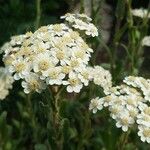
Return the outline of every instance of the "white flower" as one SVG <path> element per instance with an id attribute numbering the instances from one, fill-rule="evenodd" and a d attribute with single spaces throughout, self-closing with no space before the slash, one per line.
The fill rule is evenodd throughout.
<path id="1" fill-rule="evenodd" d="M 46 72 L 45 73 L 46 78 L 47 76 L 46 81 L 46 83 L 52 85 L 56 84 L 57 85 L 61 85 L 62 83 L 62 79 L 66 78 L 65 77 L 65 75 L 66 74 L 62 73 L 62 69 L 59 67 L 54 67 L 56 68 L 51 68 Z"/>
<path id="2" fill-rule="evenodd" d="M 86 32 L 84 32 L 88 35 L 91 35 L 93 37 L 98 36 L 98 29 L 91 23 L 89 23 L 89 25 Z"/>
<path id="3" fill-rule="evenodd" d="M 41 53 L 48 52 L 48 50 L 50 47 L 51 46 L 47 43 L 45 43 L 41 40 L 42 41 L 38 40 L 35 40 L 34 43 L 35 44 L 31 47 L 35 53 L 38 53 L 36 54 Z"/>
<path id="4" fill-rule="evenodd" d="M 78 75 L 78 77 L 85 86 L 88 86 L 90 79 L 89 71 L 87 67 L 86 70 L 84 67 L 83 70 L 82 69 Z"/>
<path id="5" fill-rule="evenodd" d="M 73 21 L 74 23 L 75 17 L 76 16 L 69 14 L 71 13 L 69 13 L 65 14 L 65 15 L 60 17 L 61 19 L 65 19 L 67 21 L 72 23 Z"/>
<path id="6" fill-rule="evenodd" d="M 124 132 L 126 132 L 130 126 L 134 123 L 134 119 L 131 117 L 130 116 L 128 112 L 124 111 L 119 114 L 117 119 L 115 120 L 117 121 L 116 125 L 119 129 L 121 127 Z"/>
<path id="7" fill-rule="evenodd" d="M 148 99 L 150 95 L 149 93 L 150 85 L 150 80 L 139 77 L 130 76 L 125 78 L 123 81 L 125 83 L 120 85 L 121 86 L 109 87 L 107 91 L 103 93 L 107 95 L 101 98 L 96 98 L 103 102 L 102 106 L 107 107 L 110 112 L 110 116 L 116 121 L 116 126 L 119 128 L 123 128 L 121 129 L 125 132 L 132 126 L 137 123 L 139 130 L 138 134 L 143 142 L 147 142 L 150 143 L 150 114 L 149 99 Z M 93 68 L 89 68 L 90 72 L 92 72 Z M 95 113 L 98 110 L 93 108 Z M 103 70 L 98 67 L 97 71 L 98 70 Z M 93 73 L 95 76 L 96 78 L 95 72 Z M 96 105 L 97 100 L 94 104 Z"/>
<path id="8" fill-rule="evenodd" d="M 91 70 L 91 74 L 93 79 L 93 81 L 96 85 L 100 85 L 104 90 L 104 92 L 107 92 L 110 88 L 111 86 L 112 88 L 112 78 L 110 72 L 107 70 L 106 70 L 100 66 L 96 66 L 92 69 L 94 70 Z"/>
<path id="9" fill-rule="evenodd" d="M 100 97 L 95 97 L 97 98 L 92 99 L 89 106 L 89 110 L 92 110 L 93 113 L 96 113 L 98 111 L 96 110 L 101 110 L 103 107 L 103 100 L 101 99 L 98 98 Z"/>
<path id="10" fill-rule="evenodd" d="M 139 109 L 135 107 L 128 105 L 130 106 L 126 106 L 128 110 L 130 116 L 134 119 L 136 119 L 138 114 L 139 114 Z"/>
<path id="11" fill-rule="evenodd" d="M 25 59 L 22 57 L 21 57 L 17 59 L 12 62 L 12 66 L 9 66 L 9 70 L 12 74 L 13 73 L 15 72 L 14 77 L 15 80 L 18 80 L 22 78 L 22 79 L 29 73 L 30 69 L 31 69 L 29 64 L 30 64 L 27 59 Z"/>
<path id="12" fill-rule="evenodd" d="M 110 115 L 112 118 L 116 120 L 118 116 L 120 113 L 121 112 L 124 110 L 124 106 L 120 105 L 116 105 L 118 104 L 114 105 L 111 105 L 109 108 L 110 113 L 111 111 Z"/>
<path id="13" fill-rule="evenodd" d="M 42 82 L 46 83 L 46 86 L 53 85 L 67 85 L 67 92 L 74 92 L 79 93 L 83 86 L 87 86 L 92 79 L 91 77 L 91 73 L 88 68 L 89 68 L 88 64 L 93 50 L 88 46 L 86 42 L 81 36 L 77 27 L 76 31 L 72 26 L 76 25 L 83 30 L 82 31 L 91 36 L 97 36 L 97 30 L 95 26 L 91 23 L 91 19 L 87 16 L 83 14 L 68 14 L 62 18 L 66 19 L 70 23 L 53 24 L 41 27 L 33 33 L 30 32 L 16 37 L 12 37 L 11 41 L 9 42 L 2 48 L 5 54 L 3 60 L 6 65 L 9 66 L 9 71 L 13 73 L 15 80 L 23 79 L 23 83 L 24 91 L 28 93 L 33 90 L 29 86 L 28 78 L 34 75 L 37 80 L 41 83 Z M 42 89 L 37 87 L 33 91 L 38 91 L 38 89 Z M 83 25 L 79 27 L 78 23 Z M 35 83 L 38 87 L 40 85 Z M 105 89 L 107 84 L 105 83 Z"/>
<path id="14" fill-rule="evenodd" d="M 150 46 L 150 36 L 145 36 L 142 41 L 142 46 Z"/>
<path id="15" fill-rule="evenodd" d="M 67 81 L 63 81 L 63 85 L 67 85 L 67 90 L 69 93 L 74 92 L 79 93 L 81 89 L 83 86 L 83 85 L 79 79 L 76 73 L 72 72 L 70 72 L 69 75 L 69 79 Z"/>
<path id="16" fill-rule="evenodd" d="M 140 136 L 141 140 L 141 141 L 145 142 L 150 143 L 150 127 L 140 126 L 138 126 L 139 131 L 138 132 L 138 136 Z"/>
<path id="17" fill-rule="evenodd" d="M 12 83 L 13 85 L 14 80 L 10 73 L 8 72 L 8 68 L 6 68 L 0 67 L 0 100 L 2 100 L 6 98 L 6 97 L 9 93 L 9 89 L 13 88 L 12 87 Z"/>
<path id="18" fill-rule="evenodd" d="M 145 104 L 146 105 L 142 105 L 142 107 L 140 107 L 141 112 L 142 113 L 138 114 L 137 118 L 137 122 L 139 125 L 143 125 L 150 128 L 150 107 L 149 107 Z"/>
<path id="19" fill-rule="evenodd" d="M 141 9 L 143 8 L 139 9 L 133 9 L 131 12 L 133 15 L 138 17 L 143 18 L 147 16 L 149 17 L 147 18 L 150 18 L 150 14 L 147 9 Z"/>
<path id="20" fill-rule="evenodd" d="M 34 73 L 31 73 L 25 77 L 25 81 L 22 81 L 22 87 L 24 88 L 24 92 L 27 94 L 33 91 L 35 91 L 39 93 L 41 93 L 42 90 L 46 88 L 46 84 L 41 80 L 40 79 L 38 75 Z"/>
<path id="21" fill-rule="evenodd" d="M 150 101 L 150 83 L 148 79 L 145 79 L 141 77 L 128 76 L 130 77 L 127 77 L 122 81 L 128 85 L 130 85 L 134 87 L 138 88 L 143 92 L 144 98 L 146 101 Z"/>
<path id="22" fill-rule="evenodd" d="M 49 67 L 54 67 L 58 61 L 56 59 L 54 62 L 54 58 L 49 55 L 51 54 L 47 52 L 45 53 L 41 53 L 37 55 L 33 61 L 33 68 L 34 72 L 42 72 L 43 74 L 43 72 L 48 70 L 49 69 L 51 68 Z"/>
<path id="23" fill-rule="evenodd" d="M 86 35 L 91 36 L 93 37 L 98 36 L 98 29 L 93 25 L 95 24 L 89 23 L 93 20 L 84 14 L 73 14 L 67 13 L 66 15 L 61 17 L 61 19 L 64 19 L 68 22 L 70 26 L 74 28 L 85 32 Z"/>

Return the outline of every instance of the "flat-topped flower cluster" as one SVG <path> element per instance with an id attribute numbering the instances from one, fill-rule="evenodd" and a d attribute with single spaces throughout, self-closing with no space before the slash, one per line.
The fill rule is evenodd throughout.
<path id="1" fill-rule="evenodd" d="M 13 88 L 12 87 L 12 83 L 13 85 L 14 80 L 10 73 L 8 72 L 7 68 L 0 67 L 0 100 L 4 100 L 9 93 L 9 89 Z"/>
<path id="2" fill-rule="evenodd" d="M 89 108 L 91 110 L 95 113 L 99 110 L 103 109 L 104 107 L 108 107 L 111 117 L 116 120 L 116 126 L 126 132 L 126 131 L 136 123 L 138 126 L 138 134 L 143 142 L 147 142 L 150 143 L 150 105 L 149 107 L 150 99 L 150 81 L 148 78 L 147 80 L 141 77 L 140 77 L 128 76 L 130 77 L 126 77 L 123 81 L 125 83 L 119 86 L 113 87 L 111 87 L 106 93 L 105 91 L 106 96 L 101 98 L 97 97 L 91 100 L 91 102 Z"/>
<path id="3" fill-rule="evenodd" d="M 108 82 L 109 86 L 111 85 L 111 77 L 110 73 L 101 67 L 98 69 L 89 67 L 89 62 L 91 55 L 93 51 L 87 44 L 85 40 L 81 37 L 84 33 L 77 32 L 84 29 L 85 35 L 94 37 L 99 35 L 96 28 L 91 22 L 90 24 L 91 19 L 85 15 L 81 14 L 68 14 L 63 16 L 69 23 L 64 24 L 64 23 L 59 24 L 55 24 L 41 27 L 36 31 L 34 33 L 28 32 L 26 34 L 12 37 L 11 41 L 3 46 L 5 54 L 3 59 L 5 64 L 9 69 L 9 72 L 13 73 L 14 79 L 16 80 L 23 79 L 22 84 L 25 93 L 28 93 L 32 91 L 40 92 L 44 89 L 49 85 L 62 85 L 67 86 L 67 90 L 69 93 L 74 92 L 79 93 L 83 86 L 87 86 L 93 79 L 95 83 L 97 79 L 100 85 L 105 88 L 107 83 Z M 79 21 L 82 22 L 82 29 L 79 24 L 79 28 L 73 26 L 79 22 Z M 108 75 L 108 80 L 105 85 L 100 82 L 104 79 L 107 79 L 107 73 Z M 96 75 L 96 72 L 98 75 L 101 71 L 102 76 Z M 71 19 L 72 24 L 69 24 Z M 73 29 L 75 28 L 79 30 L 78 31 Z M 102 80 L 99 78 L 103 78 Z M 95 72 L 95 74 L 92 73 Z"/>

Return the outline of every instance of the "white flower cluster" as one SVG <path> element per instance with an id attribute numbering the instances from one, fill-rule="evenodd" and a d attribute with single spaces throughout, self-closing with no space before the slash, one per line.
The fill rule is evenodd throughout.
<path id="1" fill-rule="evenodd" d="M 126 77 L 123 81 L 125 83 L 130 86 L 134 86 L 132 87 L 137 88 L 141 90 L 143 94 L 145 100 L 150 102 L 150 79 L 146 79 L 142 77 L 128 76 L 130 77 Z"/>
<path id="2" fill-rule="evenodd" d="M 138 126 L 138 134 L 143 142 L 147 142 L 150 143 L 150 108 L 149 104 L 150 100 L 150 81 L 149 79 L 147 80 L 141 77 L 128 76 L 130 77 L 126 77 L 123 81 L 125 83 L 119 86 L 113 87 L 112 87 L 106 92 L 106 96 L 101 98 L 92 99 L 90 104 L 89 109 L 93 111 L 94 114 L 98 111 L 96 110 L 100 110 L 104 107 L 108 107 L 111 117 L 116 120 L 116 126 L 119 128 L 123 128 L 121 129 L 125 132 L 136 123 Z"/>
<path id="3" fill-rule="evenodd" d="M 146 17 L 150 18 L 150 11 L 149 13 L 147 9 L 141 9 L 143 8 L 139 9 L 133 9 L 131 12 L 133 16 L 136 16 L 141 18 L 145 18 Z"/>
<path id="4" fill-rule="evenodd" d="M 29 32 L 23 35 L 17 36 L 12 37 L 10 42 L 6 44 L 2 48 L 5 54 L 3 60 L 10 73 L 13 73 L 14 79 L 17 80 L 22 79 L 22 85 L 25 93 L 29 93 L 32 91 L 40 92 L 50 85 L 62 85 L 66 86 L 69 93 L 74 92 L 79 93 L 83 86 L 87 86 L 93 79 L 95 84 L 101 85 L 106 90 L 106 86 L 110 87 L 112 83 L 109 83 L 111 79 L 110 73 L 102 68 L 97 66 L 94 68 L 87 66 L 90 59 L 93 49 L 91 49 L 77 31 L 75 31 L 67 24 L 62 23 L 60 24 L 55 24 L 41 27 L 33 33 Z M 77 14 L 78 17 L 85 20 L 88 22 L 92 20 L 85 15 L 81 15 Z M 91 33 L 94 34 L 94 32 L 90 30 Z M 97 34 L 93 36 L 97 36 Z"/>
<path id="5" fill-rule="evenodd" d="M 68 22 L 70 26 L 74 28 L 82 31 L 85 32 L 86 35 L 91 36 L 93 37 L 98 36 L 98 30 L 93 23 L 90 22 L 93 20 L 84 14 L 72 14 L 68 13 L 63 16 L 61 16 L 61 19 L 65 19 L 66 21 L 67 22 Z"/>
<path id="6" fill-rule="evenodd" d="M 19 51 L 21 46 L 22 46 L 23 41 L 28 38 L 29 38 L 32 33 L 29 32 L 24 35 L 20 35 L 12 36 L 10 42 L 6 42 L 1 48 L 1 49 L 4 53 L 3 58 L 3 60 L 6 66 L 10 65 L 11 64 L 14 59 L 15 61 L 15 57 L 14 53 L 15 54 Z"/>
<path id="7" fill-rule="evenodd" d="M 142 41 L 142 46 L 150 46 L 150 36 L 145 36 Z"/>
<path id="8" fill-rule="evenodd" d="M 106 70 L 100 66 L 95 66 L 92 68 L 93 67 L 89 68 L 91 79 L 93 80 L 94 84 L 98 85 L 102 87 L 104 91 L 104 93 L 108 93 L 107 92 L 112 86 L 112 77 L 109 71 L 107 70 Z"/>
<path id="9" fill-rule="evenodd" d="M 13 88 L 12 87 L 12 84 L 14 81 L 13 77 L 11 75 L 6 68 L 0 67 L 0 100 L 2 100 L 6 98 L 6 97 L 9 93 L 9 89 Z"/>

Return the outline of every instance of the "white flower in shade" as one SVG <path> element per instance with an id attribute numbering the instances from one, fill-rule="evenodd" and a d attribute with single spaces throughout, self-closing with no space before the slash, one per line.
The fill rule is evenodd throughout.
<path id="1" fill-rule="evenodd" d="M 46 83 L 52 85 L 56 84 L 57 85 L 61 85 L 62 84 L 62 80 L 65 78 L 65 74 L 63 73 L 62 72 L 62 68 L 60 67 L 56 67 L 54 68 L 50 68 L 46 73 L 45 71 L 44 76 L 48 77 L 46 79 Z"/>
<path id="2" fill-rule="evenodd" d="M 9 93 L 9 89 L 12 89 L 12 85 L 14 81 L 14 80 L 10 73 L 9 73 L 7 68 L 0 67 L 0 100 L 4 100 Z"/>
<path id="3" fill-rule="evenodd" d="M 4 43 L 4 44 L 0 49 L 0 54 L 4 52 L 7 53 L 11 52 L 10 51 L 10 44 L 11 43 L 8 42 Z"/>
<path id="4" fill-rule="evenodd" d="M 93 37 L 98 36 L 98 29 L 91 23 L 89 23 L 89 26 L 86 32 L 85 31 L 86 35 L 91 35 Z"/>
<path id="5" fill-rule="evenodd" d="M 142 125 L 143 125 L 150 128 L 150 107 L 149 107 L 145 104 L 144 106 L 143 104 L 141 108 L 140 106 L 141 113 L 138 114 L 137 119 L 137 124 Z"/>
<path id="6" fill-rule="evenodd" d="M 114 95 L 109 95 L 107 96 L 102 98 L 104 102 L 104 107 L 110 106 L 114 104 L 114 100 L 115 102 L 117 98 L 120 102 L 120 99 Z"/>
<path id="7" fill-rule="evenodd" d="M 126 106 L 130 116 L 134 119 L 136 119 L 138 114 L 139 114 L 139 109 L 136 107 L 134 107 L 129 105 L 127 106 Z"/>
<path id="8" fill-rule="evenodd" d="M 91 23 L 92 19 L 86 15 L 84 14 L 73 14 L 67 13 L 66 15 L 62 16 L 61 15 L 61 19 L 65 19 L 69 24 L 70 26 L 74 28 L 85 32 L 86 35 L 91 36 L 93 37 L 98 36 L 98 29 L 94 26 L 95 25 Z"/>
<path id="9" fill-rule="evenodd" d="M 74 22 L 76 18 L 79 18 L 85 20 L 89 22 L 93 20 L 92 19 L 86 15 L 84 14 L 72 14 L 69 13 L 65 14 L 66 15 L 59 17 L 62 19 L 64 19 L 69 22 Z"/>
<path id="10" fill-rule="evenodd" d="M 65 15 L 60 17 L 61 19 L 65 19 L 67 21 L 71 23 L 73 23 L 75 19 L 75 16 L 70 14 L 71 13 L 69 13 L 65 14 Z"/>
<path id="11" fill-rule="evenodd" d="M 139 131 L 138 132 L 138 136 L 140 136 L 141 140 L 141 141 L 145 142 L 150 143 L 150 127 L 140 126 L 138 126 Z"/>
<path id="12" fill-rule="evenodd" d="M 4 100 L 7 96 L 9 93 L 9 91 L 5 89 L 1 90 L 3 89 L 0 89 L 1 94 L 0 95 L 0 100 Z"/>
<path id="13" fill-rule="evenodd" d="M 144 79 L 143 77 L 138 77 L 131 76 L 127 77 L 122 81 L 128 85 L 130 85 L 136 88 L 139 88 L 143 93 L 142 94 L 144 95 L 144 99 L 147 101 L 150 101 L 150 83 L 148 79 Z"/>
<path id="14" fill-rule="evenodd" d="M 72 25 L 75 29 L 77 29 L 85 31 L 85 34 L 89 36 L 96 37 L 94 36 L 98 36 L 98 29 L 94 26 L 95 25 L 91 23 L 87 23 L 79 19 L 76 19 L 74 23 L 76 24 Z"/>
<path id="15" fill-rule="evenodd" d="M 109 108 L 110 113 L 111 111 L 110 115 L 112 118 L 116 120 L 118 116 L 119 113 L 120 115 L 120 111 L 121 113 L 124 109 L 124 106 L 120 105 L 116 105 L 118 104 L 114 105 L 111 105 Z"/>
<path id="16" fill-rule="evenodd" d="M 92 99 L 89 106 L 89 110 L 92 110 L 93 113 L 96 113 L 98 111 L 96 110 L 101 110 L 103 107 L 103 100 L 101 99 L 98 98 L 100 97 L 95 97 L 97 98 Z"/>
<path id="17" fill-rule="evenodd" d="M 88 68 L 85 69 L 84 67 L 81 72 L 80 70 L 80 74 L 79 72 L 78 77 L 85 86 L 88 86 L 90 80 L 90 76 L 89 73 L 90 75 Z"/>
<path id="18" fill-rule="evenodd" d="M 87 26 L 87 24 L 81 20 L 79 19 L 77 19 L 73 22 L 76 23 L 72 26 L 75 28 L 81 30 L 86 30 Z"/>
<path id="19" fill-rule="evenodd" d="M 112 77 L 109 71 L 107 70 L 106 70 L 100 66 L 96 66 L 92 69 L 94 70 L 91 70 L 91 74 L 93 79 L 93 81 L 96 85 L 100 85 L 104 90 L 104 92 L 108 91 L 110 88 L 111 86 L 112 88 Z"/>
<path id="20" fill-rule="evenodd" d="M 43 89 L 44 90 L 46 88 L 46 84 L 41 80 L 40 79 L 38 75 L 34 73 L 31 73 L 25 77 L 25 81 L 22 81 L 22 87 L 24 88 L 24 92 L 27 94 L 31 92 L 37 91 L 35 92 L 41 93 Z"/>
<path id="21" fill-rule="evenodd" d="M 30 64 L 27 59 L 25 59 L 22 57 L 19 58 L 13 61 L 11 66 L 9 66 L 9 71 L 12 73 L 16 73 L 14 75 L 14 79 L 17 80 L 22 79 L 29 73 L 30 69 L 31 69 L 29 64 Z"/>
<path id="22" fill-rule="evenodd" d="M 115 120 L 117 121 L 116 125 L 118 128 L 122 128 L 122 129 L 125 133 L 131 125 L 134 124 L 134 119 L 130 116 L 128 112 L 124 111 L 119 114 L 117 119 Z"/>
<path id="23" fill-rule="evenodd" d="M 70 72 L 69 75 L 69 79 L 67 81 L 63 81 L 63 85 L 67 85 L 67 90 L 69 93 L 74 92 L 79 93 L 81 89 L 83 86 L 83 85 L 78 77 L 76 73 L 72 72 Z"/>
<path id="24" fill-rule="evenodd" d="M 142 46 L 150 46 L 150 36 L 145 36 L 142 41 Z"/>
<path id="25" fill-rule="evenodd" d="M 139 9 L 133 9 L 131 12 L 133 16 L 137 16 L 138 17 L 143 18 L 147 17 L 150 18 L 150 14 L 147 9 L 141 9 L 143 8 Z"/>
<path id="26" fill-rule="evenodd" d="M 136 95 L 128 95 L 130 96 L 126 96 L 125 99 L 126 107 L 129 108 L 131 107 L 129 106 L 133 107 L 137 107 L 138 105 L 138 100 L 139 100 Z"/>
<path id="27" fill-rule="evenodd" d="M 48 28 L 48 30 L 50 30 L 52 34 L 52 35 L 57 36 L 61 36 L 65 34 L 66 34 L 66 30 L 70 30 L 66 25 L 62 23 L 63 24 L 58 24 L 50 25 Z"/>

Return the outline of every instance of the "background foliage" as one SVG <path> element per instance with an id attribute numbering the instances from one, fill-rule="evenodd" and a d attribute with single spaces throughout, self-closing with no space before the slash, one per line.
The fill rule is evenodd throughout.
<path id="1" fill-rule="evenodd" d="M 124 144 L 121 139 L 122 138 L 122 134 L 121 130 L 116 128 L 112 119 L 110 119 L 108 112 L 105 110 L 93 115 L 89 112 L 88 107 L 90 98 L 97 96 L 102 96 L 101 89 L 91 84 L 90 88 L 86 88 L 78 95 L 67 95 L 63 90 L 62 95 L 63 98 L 60 101 L 60 111 L 61 121 L 59 125 L 57 123 L 54 117 L 55 117 L 53 105 L 53 98 L 48 89 L 40 95 L 35 93 L 28 96 L 23 93 L 19 81 L 14 83 L 14 87 L 5 101 L 0 102 L 0 150 L 24 150 L 28 149 L 43 150 L 50 150 L 48 149 L 57 150 L 61 149 L 68 150 L 82 150 L 86 149 L 91 150 L 91 149 L 96 150 L 104 149 L 111 150 L 121 149 L 120 144 Z M 150 53 L 148 48 L 142 49 L 138 47 L 138 43 L 144 35 L 148 33 L 149 22 L 144 23 L 139 20 L 133 25 L 128 22 L 127 15 L 128 9 L 125 4 L 125 1 L 115 0 L 108 0 L 107 2 L 112 8 L 112 17 L 113 19 L 112 30 L 110 31 L 111 37 L 108 43 L 102 42 L 101 37 L 91 40 L 90 41 L 91 45 L 95 50 L 94 56 L 91 63 L 103 65 L 105 68 L 110 69 L 113 75 L 114 83 L 118 83 L 126 75 L 132 74 L 141 75 L 145 77 L 150 77 Z M 10 36 L 24 33 L 27 31 L 33 31 L 36 29 L 37 13 L 37 1 L 33 0 L 0 0 L 0 45 L 9 40 Z M 75 5 L 78 4 L 82 7 L 82 1 L 68 0 L 41 0 L 41 9 L 40 26 L 60 22 L 59 17 L 69 11 L 73 11 Z M 129 135 L 128 140 L 125 144 L 124 149 L 131 150 L 139 149 L 140 150 L 149 150 L 150 148 L 149 144 L 142 143 L 134 131 L 137 129 L 132 129 L 132 131 Z M 95 24 L 99 27 L 101 15 L 97 13 L 101 7 L 96 5 L 93 9 L 92 14 Z M 148 0 L 132 0 L 132 8 L 148 7 Z M 128 57 L 128 53 L 132 55 L 133 60 Z M 139 53 L 137 53 L 137 49 L 139 49 Z M 2 60 L 0 64 L 3 65 Z M 134 54 L 131 53 L 135 50 Z M 101 3 L 99 0 L 99 6 Z"/>

